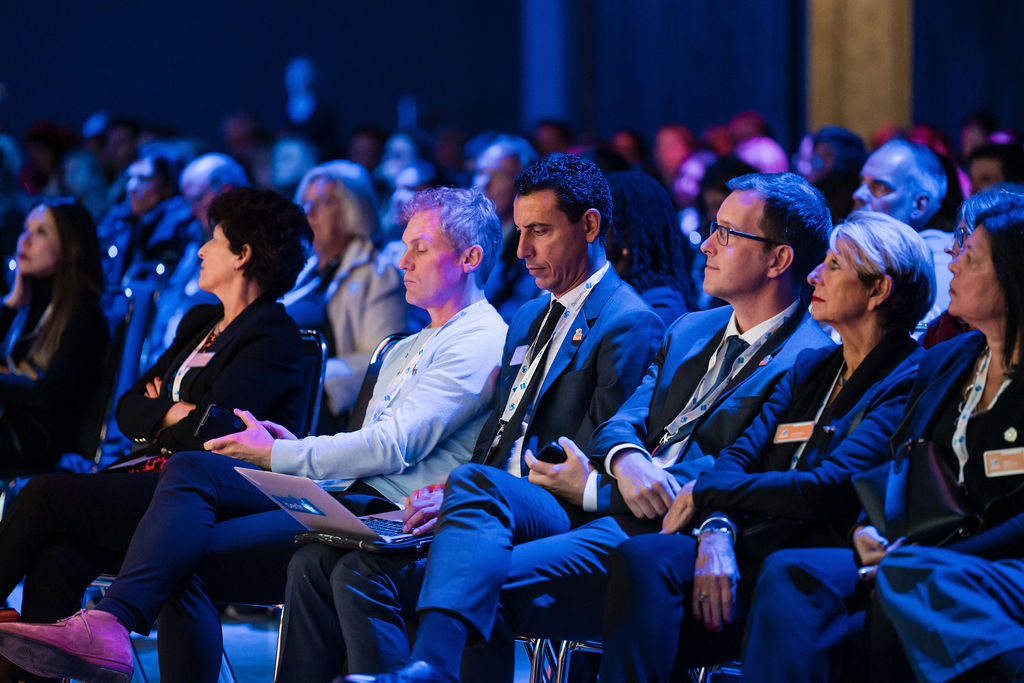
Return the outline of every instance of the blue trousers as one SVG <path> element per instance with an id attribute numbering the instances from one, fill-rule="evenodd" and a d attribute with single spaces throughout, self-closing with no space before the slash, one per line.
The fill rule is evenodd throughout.
<path id="1" fill-rule="evenodd" d="M 630 532 L 630 524 L 606 516 L 581 525 L 583 514 L 534 484 L 493 467 L 469 464 L 455 469 L 449 477 L 444 502 L 427 562 L 407 554 L 390 555 L 307 547 L 296 553 L 289 568 L 286 620 L 282 638 L 281 680 L 329 680 L 340 672 L 342 657 L 331 652 L 347 652 L 350 673 L 368 673 L 391 669 L 408 659 L 411 626 L 415 624 L 417 610 L 437 609 L 456 614 L 471 625 L 474 637 L 463 658 L 462 680 L 512 680 L 514 635 L 579 639 L 598 639 L 607 583 L 604 560 Z M 326 656 L 330 660 L 322 668 L 318 662 Z"/>
<path id="2" fill-rule="evenodd" d="M 710 632 L 691 615 L 693 580 L 697 549 L 696 539 L 683 535 L 644 534 L 624 541 L 608 558 L 609 583 L 604 620 L 604 645 L 600 672 L 601 680 L 639 682 L 681 680 L 687 668 L 730 660 L 738 654 L 743 616 L 743 594 L 748 568 L 741 567 L 740 590 L 732 624 L 725 626 L 721 632 Z"/>
<path id="3" fill-rule="evenodd" d="M 877 586 L 880 603 L 893 624 L 917 678 L 924 681 L 947 681 L 1005 653 L 1024 647 L 1024 560 L 991 561 L 939 548 L 917 546 L 898 549 L 888 554 L 879 567 Z"/>
<path id="4" fill-rule="evenodd" d="M 783 549 L 768 556 L 760 574 L 751 603 L 743 655 L 744 681 L 835 681 L 852 678 L 867 679 L 856 674 L 858 666 L 866 666 L 863 643 L 868 584 L 859 583 L 853 550 L 841 548 Z"/>

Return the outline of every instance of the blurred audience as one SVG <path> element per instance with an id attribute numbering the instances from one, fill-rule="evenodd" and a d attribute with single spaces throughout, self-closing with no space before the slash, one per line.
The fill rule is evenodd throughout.
<path id="1" fill-rule="evenodd" d="M 321 72 L 310 58 L 305 56 L 299 56 L 290 60 L 286 66 L 284 74 L 284 84 L 286 95 L 284 106 L 285 112 L 285 131 L 290 134 L 304 137 L 311 141 L 327 156 L 334 156 L 338 151 L 338 117 L 333 105 L 324 95 L 323 80 Z"/>
<path id="2" fill-rule="evenodd" d="M 513 203 L 516 195 L 514 180 L 520 172 L 537 158 L 534 150 L 524 138 L 500 135 L 480 153 L 475 162 L 474 186 L 483 190 L 489 199 L 494 202 L 502 231 L 502 245 L 499 257 L 485 284 L 485 292 L 488 299 L 506 322 L 510 321 L 513 314 L 523 303 L 539 295 L 540 291 L 517 253 L 519 238 L 513 218 Z"/>
<path id="3" fill-rule="evenodd" d="M 605 244 L 608 260 L 622 279 L 631 285 L 667 325 L 692 308 L 695 302 L 692 280 L 688 277 L 693 251 L 686 243 L 677 223 L 674 208 L 667 193 L 653 177 L 639 171 L 619 171 L 606 175 L 612 195 L 613 214 Z"/>
<path id="4" fill-rule="evenodd" d="M 658 129 L 654 139 L 654 149 L 653 154 L 655 169 L 658 177 L 666 188 L 670 188 L 682 163 L 697 149 L 697 143 L 690 129 L 680 124 L 667 124 Z"/>
<path id="5" fill-rule="evenodd" d="M 976 146 L 968 158 L 968 166 L 972 193 L 978 193 L 997 183 L 1009 182 L 1014 183 L 1024 183 L 1024 148 L 1019 144 L 999 144 L 990 143 Z"/>
<path id="6" fill-rule="evenodd" d="M 532 135 L 531 141 L 540 159 L 554 153 L 565 153 L 573 143 L 573 136 L 571 127 L 566 121 L 552 118 L 546 118 L 537 122 Z"/>
<path id="7" fill-rule="evenodd" d="M 860 184 L 860 170 L 866 158 L 867 154 L 863 140 L 850 130 L 837 126 L 825 126 L 814 134 L 810 169 L 803 175 L 824 194 L 829 206 L 834 222 L 839 222 L 853 210 L 853 193 Z"/>
<path id="8" fill-rule="evenodd" d="M 178 177 L 184 164 L 177 150 L 163 143 L 153 143 L 141 149 L 139 159 L 130 165 L 127 175 L 127 199 L 111 208 L 100 222 L 97 231 L 103 250 L 104 289 L 108 294 L 120 291 L 123 279 L 134 277 L 152 269 L 158 276 L 169 273 L 185 253 L 189 245 L 202 239 L 194 219 L 189 204 L 178 192 Z"/>

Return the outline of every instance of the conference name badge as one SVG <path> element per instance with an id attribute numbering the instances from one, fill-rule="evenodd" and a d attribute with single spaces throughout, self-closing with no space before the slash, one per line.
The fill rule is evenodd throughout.
<path id="1" fill-rule="evenodd" d="M 815 422 L 813 421 L 780 424 L 777 428 L 774 439 L 774 443 L 780 444 L 785 443 L 793 443 L 804 442 L 808 440 L 812 433 Z"/>
<path id="2" fill-rule="evenodd" d="M 1024 474 L 1024 447 L 1011 448 L 985 451 L 983 455 L 986 477 L 996 477 Z"/>
<path id="3" fill-rule="evenodd" d="M 520 345 L 514 349 L 510 362 L 510 366 L 521 365 L 525 358 L 526 353 L 528 349 L 528 345 Z"/>
<path id="4" fill-rule="evenodd" d="M 193 368 L 199 368 L 206 367 L 214 356 L 214 352 L 203 352 L 194 354 L 194 355 L 188 365 Z"/>

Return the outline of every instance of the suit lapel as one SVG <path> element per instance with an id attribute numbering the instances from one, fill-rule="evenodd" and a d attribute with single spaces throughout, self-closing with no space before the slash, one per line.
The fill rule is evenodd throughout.
<path id="1" fill-rule="evenodd" d="M 655 422 L 650 423 L 656 428 L 649 429 L 648 434 L 659 439 L 666 426 L 673 421 L 686 406 L 707 371 L 710 358 L 721 343 L 732 309 L 722 309 L 729 312 L 720 325 L 709 324 L 701 326 L 692 336 L 690 344 L 683 353 L 677 356 L 683 360 L 673 370 L 669 369 L 673 374 L 664 397 L 660 402 L 662 409 Z M 659 402 L 656 396 L 654 402 Z"/>
<path id="2" fill-rule="evenodd" d="M 802 324 L 806 316 L 806 306 L 801 302 L 790 316 L 771 336 L 728 383 L 719 398 L 726 396 L 734 388 L 747 379 L 762 362 L 766 364 L 782 345 L 796 330 L 798 326 Z"/>
<path id="3" fill-rule="evenodd" d="M 566 336 L 557 350 L 549 370 L 544 377 L 535 404 L 539 404 L 541 399 L 554 380 L 564 372 L 586 339 L 592 325 L 597 319 L 608 300 L 622 282 L 613 269 L 609 268 L 585 301 L 582 308 L 573 320 Z"/>
<path id="4" fill-rule="evenodd" d="M 753 373 L 755 369 L 770 361 L 770 359 L 791 336 L 803 321 L 806 314 L 806 306 L 801 302 L 792 314 L 751 357 L 742 369 L 735 376 L 730 379 L 708 410 L 698 417 L 692 429 L 695 433 L 700 427 L 702 422 L 714 413 L 718 406 L 741 384 Z M 680 455 L 681 460 L 685 455 Z"/>
<path id="5" fill-rule="evenodd" d="M 906 417 L 896 430 L 893 438 L 890 443 L 895 452 L 910 436 L 914 438 L 928 434 L 934 422 L 938 417 L 938 407 L 945 400 L 952 388 L 953 383 L 974 364 L 984 344 L 984 338 L 979 332 L 975 339 L 966 339 L 965 343 L 956 345 L 955 351 L 951 351 L 952 359 L 945 368 L 939 369 L 927 386 L 920 393 L 913 404 L 908 405 L 905 413 Z M 923 421 L 916 416 L 928 416 Z M 908 436 L 908 429 L 913 433 Z M 919 377 L 923 376 L 919 369 Z"/>

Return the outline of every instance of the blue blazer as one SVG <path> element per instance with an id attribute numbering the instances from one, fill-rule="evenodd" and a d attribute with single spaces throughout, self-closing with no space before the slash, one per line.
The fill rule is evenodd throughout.
<path id="1" fill-rule="evenodd" d="M 596 468 L 604 473 L 605 457 L 611 448 L 620 443 L 633 444 L 650 452 L 656 448 L 665 429 L 685 406 L 705 373 L 710 359 L 720 344 L 733 311 L 730 306 L 690 314 L 680 317 L 668 330 L 653 363 L 648 369 L 642 384 L 611 419 L 596 430 L 587 449 Z M 830 348 L 834 346 L 830 339 L 806 313 L 806 308 L 801 305 L 728 384 L 704 415 L 699 418 L 677 463 L 669 469 L 682 484 L 711 469 L 717 454 L 738 438 L 758 413 L 779 378 L 793 366 L 799 353 L 807 348 Z M 608 513 L 629 513 L 612 478 L 603 475 L 599 481 L 598 502 L 600 511 Z"/>
<path id="2" fill-rule="evenodd" d="M 645 302 L 610 268 L 585 301 L 542 383 L 525 437 L 524 448 L 536 453 L 539 447 L 562 436 L 569 437 L 583 447 L 596 427 L 611 416 L 638 385 L 664 331 L 664 324 Z M 501 369 L 492 413 L 483 427 L 474 452 L 474 462 L 484 462 L 521 363 L 512 364 L 513 353 L 517 347 L 528 345 L 538 332 L 551 297 L 543 296 L 528 302 L 519 309 L 511 322 L 504 346 Z M 500 452 L 490 464 L 501 465 L 509 454 Z"/>
<path id="3" fill-rule="evenodd" d="M 886 338 L 872 350 L 817 421 L 795 468 L 790 465 L 799 443 L 774 443 L 778 425 L 814 420 L 843 362 L 841 348 L 808 350 L 800 354 L 794 367 L 781 379 L 755 419 L 735 443 L 720 453 L 713 469 L 697 478 L 693 498 L 702 514 L 721 510 L 737 524 L 771 521 L 772 526 L 785 528 L 771 535 L 779 545 L 843 545 L 860 508 L 850 480 L 854 474 L 877 466 L 888 458 L 888 440 L 901 422 L 923 350 L 908 335 Z M 790 524 L 788 520 L 801 520 L 801 524 Z"/>

